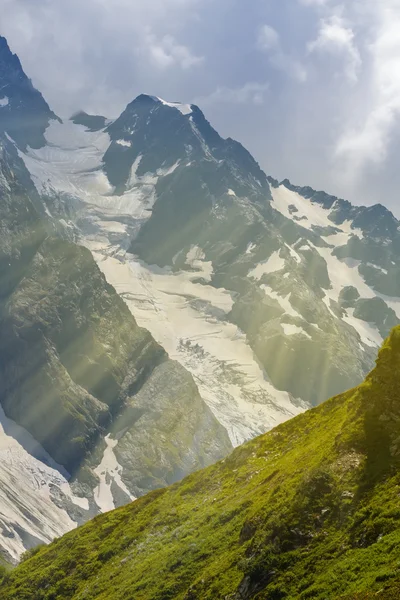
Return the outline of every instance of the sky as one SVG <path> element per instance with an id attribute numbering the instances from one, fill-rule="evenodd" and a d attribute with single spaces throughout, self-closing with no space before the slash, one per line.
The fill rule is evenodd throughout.
<path id="1" fill-rule="evenodd" d="M 400 0 L 211 0 L 0 0 L 0 33 L 6 37 L 12 50 L 19 55 L 25 71 L 58 115 L 65 118 L 80 109 L 112 118 L 119 115 L 128 102 L 141 93 L 156 95 L 168 100 L 197 103 L 222 136 L 235 138 L 245 145 L 267 173 L 278 179 L 288 178 L 296 185 L 309 185 L 360 204 L 382 203 L 400 216 L 400 50 Z"/>

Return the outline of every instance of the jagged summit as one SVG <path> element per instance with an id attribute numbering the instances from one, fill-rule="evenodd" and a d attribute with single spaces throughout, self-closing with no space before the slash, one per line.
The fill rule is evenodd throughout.
<path id="1" fill-rule="evenodd" d="M 5 38 L 0 36 L 0 80 L 1 84 L 0 97 L 0 132 L 6 132 L 17 144 L 21 149 L 25 149 L 29 146 L 33 148 L 39 148 L 45 145 L 44 133 L 51 119 L 60 120 L 51 110 L 40 92 L 35 89 L 30 79 L 25 75 L 20 61 L 16 54 L 12 53 Z"/>
<path id="2" fill-rule="evenodd" d="M 121 194 L 128 188 L 133 163 L 140 158 L 140 162 L 137 167 L 136 175 L 141 176 L 148 172 L 155 173 L 159 168 L 167 170 L 179 165 L 183 167 L 197 166 L 199 162 L 208 164 L 208 168 L 218 172 L 222 183 L 221 190 L 228 171 L 236 178 L 236 188 L 247 187 L 240 193 L 248 195 L 263 194 L 264 198 L 269 196 L 269 188 L 266 177 L 252 156 L 238 143 L 230 139 L 224 140 L 211 125 L 198 106 L 165 101 L 155 96 L 142 94 L 130 102 L 120 116 L 107 127 L 106 131 L 110 136 L 112 142 L 104 157 L 105 171 L 111 184 L 115 187 L 116 193 Z"/>

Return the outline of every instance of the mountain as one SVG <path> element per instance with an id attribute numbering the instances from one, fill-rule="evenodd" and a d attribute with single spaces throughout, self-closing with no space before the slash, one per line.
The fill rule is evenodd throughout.
<path id="1" fill-rule="evenodd" d="M 375 368 L 362 384 L 283 424 L 237 449 L 226 459 L 168 488 L 155 491 L 127 506 L 101 516 L 37 552 L 6 577 L 0 590 L 4 599 L 37 600 L 59 597 L 64 599 L 153 600 L 171 598 L 184 600 L 275 598 L 366 600 L 375 597 L 386 599 L 398 598 L 400 583 L 398 560 L 400 533 L 398 504 L 400 456 L 400 395 L 399 390 L 400 330 L 397 326 L 383 345 Z"/>
<path id="2" fill-rule="evenodd" d="M 310 188 L 300 188 L 268 177 L 241 143 L 219 136 L 198 107 L 143 94 L 132 101 L 115 121 L 82 111 L 61 122 L 26 76 L 19 61 L 2 37 L 0 44 L 0 208 L 1 212 L 0 403 L 4 411 L 4 454 L 11 450 L 16 457 L 12 472 L 3 471 L 5 516 L 0 542 L 7 558 L 15 561 L 22 550 L 60 534 L 98 513 L 117 506 L 225 456 L 230 449 L 360 382 L 372 366 L 380 343 L 400 318 L 399 223 L 384 206 L 359 207 Z M 33 498 L 38 488 L 45 505 Z M 22 427 L 17 441 L 11 433 Z"/>
<path id="3" fill-rule="evenodd" d="M 16 562 L 23 551 L 42 542 L 48 542 L 98 513 L 121 505 L 153 489 L 170 484 L 191 471 L 213 463 L 233 449 L 227 433 L 204 402 L 191 375 L 177 362 L 173 361 L 147 330 L 139 327 L 126 305 L 100 271 L 89 250 L 76 244 L 66 222 L 53 219 L 34 185 L 21 157 L 24 151 L 21 135 L 39 152 L 39 134 L 47 118 L 62 126 L 24 75 L 18 60 L 1 39 L 1 55 L 0 87 L 8 92 L 9 103 L 0 108 L 16 112 L 16 120 L 23 124 L 16 134 L 13 118 L 2 120 L 4 130 L 0 135 L 0 456 L 0 557 L 9 562 Z M 37 119 L 32 117 L 32 109 L 37 109 Z"/>
<path id="4" fill-rule="evenodd" d="M 391 329 L 400 322 L 400 223 L 384 206 L 358 207 L 322 192 L 296 187 L 286 180 L 280 183 L 265 175 L 251 155 L 238 142 L 220 137 L 197 106 L 170 102 L 142 94 L 127 106 L 119 118 L 98 130 L 101 121 L 85 121 L 91 115 L 60 124 L 53 120 L 45 134 L 47 146 L 20 154 L 47 208 L 55 221 L 65 220 L 71 233 L 90 249 L 107 279 L 123 297 L 140 324 L 148 328 L 159 343 L 193 374 L 201 394 L 222 424 L 227 428 L 235 445 L 360 382 L 372 366 L 378 348 Z"/>
<path id="5" fill-rule="evenodd" d="M 202 396 L 218 419 L 229 432 L 232 443 L 237 444 L 304 410 L 308 402 L 294 398 L 284 390 L 279 391 L 271 383 L 249 345 L 243 332 L 229 317 L 234 304 L 233 292 L 212 285 L 213 269 L 211 262 L 205 262 L 194 246 L 187 249 L 189 268 L 175 269 L 145 262 L 127 252 L 133 239 L 152 215 L 152 208 L 163 186 L 169 185 L 180 168 L 178 153 L 191 145 L 201 154 L 204 145 L 192 131 L 184 132 L 179 126 L 179 118 L 189 117 L 189 107 L 166 104 L 157 99 L 142 95 L 131 103 L 121 117 L 101 130 L 94 131 L 92 126 L 76 124 L 76 117 L 61 124 L 53 120 L 46 132 L 47 145 L 42 148 L 19 153 L 36 187 L 45 211 L 53 225 L 65 228 L 61 234 L 88 247 L 108 280 L 122 296 L 141 326 L 146 327 L 171 356 L 191 372 Z M 245 160 L 242 169 L 250 162 L 249 187 L 260 169 L 243 149 Z M 138 140 L 129 140 L 129 131 L 134 131 L 136 111 L 142 115 L 137 123 Z M 269 185 L 264 175 L 265 191 L 269 194 Z M 145 159 L 142 154 L 146 148 L 150 149 Z M 206 200 L 200 196 L 199 209 Z M 192 172 L 198 172 L 195 161 Z M 175 236 L 175 231 L 171 226 L 171 237 Z M 198 109 L 199 118 L 206 122 Z M 174 141 L 172 132 L 177 131 Z M 129 168 L 131 173 L 127 182 Z"/>

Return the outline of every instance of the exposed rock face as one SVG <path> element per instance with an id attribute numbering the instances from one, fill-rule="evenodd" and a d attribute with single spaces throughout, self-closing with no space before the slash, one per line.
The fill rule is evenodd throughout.
<path id="1" fill-rule="evenodd" d="M 113 427 L 118 437 L 118 430 L 128 430 L 120 439 L 114 453 L 123 468 L 122 478 L 128 488 L 133 490 L 135 496 L 143 495 L 148 490 L 166 486 L 178 481 L 187 473 L 197 470 L 214 461 L 216 455 L 224 455 L 229 445 L 227 436 L 200 397 L 190 374 L 176 361 L 165 361 L 154 369 L 152 375 L 141 388 L 139 392 L 128 400 L 124 411 Z"/>
<path id="2" fill-rule="evenodd" d="M 9 297 L 3 308 L 1 363 L 1 402 L 7 414 L 31 432 L 49 453 L 70 472 L 74 472 L 112 416 L 121 410 L 124 398 L 135 389 L 160 361 L 167 359 L 165 353 L 152 339 L 149 333 L 138 328 L 123 302 L 106 282 L 94 262 L 88 250 L 57 239 L 47 238 L 39 248 L 29 266 L 29 271 Z"/>
<path id="3" fill-rule="evenodd" d="M 17 56 L 11 54 L 6 39 L 0 36 L 0 80 L 1 84 L 0 95 L 0 131 L 6 131 L 20 147 L 24 149 L 28 146 L 32 148 L 39 148 L 45 144 L 44 133 L 51 119 L 57 119 L 56 115 L 51 111 L 40 92 L 36 90 L 24 72 Z"/>

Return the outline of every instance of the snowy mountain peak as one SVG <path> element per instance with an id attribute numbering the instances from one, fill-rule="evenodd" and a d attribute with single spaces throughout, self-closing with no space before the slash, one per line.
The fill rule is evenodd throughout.
<path id="1" fill-rule="evenodd" d="M 162 105 L 179 110 L 183 115 L 190 115 L 192 112 L 192 107 L 190 104 L 186 104 L 178 102 L 169 102 L 160 98 L 155 96 L 151 96 L 151 98 L 157 102 L 160 102 Z"/>
<path id="2" fill-rule="evenodd" d="M 104 157 L 104 169 L 117 194 L 124 193 L 129 187 L 129 182 L 134 175 L 142 176 L 147 173 L 155 173 L 159 170 L 169 169 L 178 163 L 183 167 L 190 167 L 204 162 L 213 164 L 218 170 L 222 193 L 226 193 L 229 188 L 236 189 L 240 195 L 250 196 L 262 192 L 265 199 L 270 197 L 269 187 L 265 176 L 252 156 L 238 143 L 230 139 L 224 140 L 211 125 L 197 105 L 192 105 L 166 101 L 154 96 L 142 94 L 133 100 L 116 120 L 105 129 L 111 139 L 111 144 Z M 227 185 L 227 180 L 233 173 L 236 183 Z M 140 156 L 140 162 L 136 163 Z"/>

